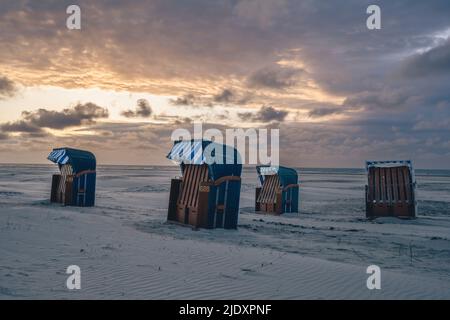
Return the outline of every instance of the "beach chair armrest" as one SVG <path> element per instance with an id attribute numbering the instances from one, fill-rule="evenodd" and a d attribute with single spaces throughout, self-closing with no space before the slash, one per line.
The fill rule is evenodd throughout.
<path id="1" fill-rule="evenodd" d="M 238 176 L 226 176 L 222 177 L 213 182 L 214 187 L 215 186 L 218 186 L 227 181 L 241 181 L 241 178 Z"/>
<path id="2" fill-rule="evenodd" d="M 96 173 L 96 171 L 94 170 L 86 170 L 79 172 L 73 176 L 78 177 L 79 177 L 86 174 Z"/>
<path id="3" fill-rule="evenodd" d="M 285 191 L 291 188 L 299 187 L 299 184 L 290 184 L 286 186 L 281 190 L 284 191 Z"/>

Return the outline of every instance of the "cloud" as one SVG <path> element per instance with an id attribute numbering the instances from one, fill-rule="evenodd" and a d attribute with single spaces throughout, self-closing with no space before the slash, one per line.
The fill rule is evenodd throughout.
<path id="1" fill-rule="evenodd" d="M 279 21 L 279 19 L 287 14 L 287 1 L 283 0 L 279 0 L 275 1 L 271 0 L 242 0 L 237 2 L 237 3 L 233 10 L 233 14 L 239 19 L 239 21 L 246 25 L 255 25 L 260 28 L 265 29 L 269 28 Z"/>
<path id="2" fill-rule="evenodd" d="M 12 122 L 8 122 L 1 125 L 1 127 L 2 131 L 7 132 L 11 132 L 30 133 L 35 133 L 42 132 L 42 128 L 39 127 L 32 123 L 28 121 L 23 120 L 19 120 L 19 121 Z"/>
<path id="3" fill-rule="evenodd" d="M 423 77 L 437 75 L 450 75 L 450 38 L 448 38 L 446 42 L 423 53 L 415 55 L 406 60 L 401 69 L 401 73 L 406 77 Z"/>
<path id="4" fill-rule="evenodd" d="M 14 96 L 14 95 L 17 91 L 17 87 L 14 82 L 7 78 L 8 77 L 0 76 L 0 99 L 3 99 Z"/>
<path id="5" fill-rule="evenodd" d="M 188 94 L 184 95 L 175 99 L 170 99 L 170 103 L 173 105 L 178 106 L 193 106 L 195 103 L 196 98 L 195 97 L 193 94 Z"/>
<path id="6" fill-rule="evenodd" d="M 188 5 L 179 1 L 90 1 L 83 1 L 83 20 L 90 23 L 85 25 L 89 33 L 67 33 L 64 23 L 66 15 L 58 0 L 49 0 L 42 4 L 36 4 L 29 1 L 18 1 L 14 4 L 1 3 L 0 43 L 8 44 L 8 49 L 0 52 L 0 68 L 20 77 L 22 82 L 29 84 L 62 86 L 66 87 L 91 86 L 161 93 L 172 95 L 176 92 L 182 95 L 203 85 L 209 89 L 231 84 L 230 78 L 240 81 L 262 66 L 274 65 L 287 53 L 295 49 L 296 56 L 322 87 L 334 92 L 366 90 L 365 85 L 373 75 L 377 77 L 399 61 L 390 57 L 433 43 L 432 33 L 449 27 L 448 17 L 449 1 L 439 0 L 424 4 L 417 0 L 398 4 L 382 1 L 383 10 L 390 13 L 391 23 L 378 33 L 371 33 L 364 27 L 365 4 L 358 0 L 349 0 L 337 6 L 332 1 L 266 0 L 196 0 Z M 262 74 L 260 80 L 256 74 L 256 83 L 277 88 L 291 86 L 296 79 L 276 78 Z M 22 50 L 25 42 L 28 50 Z"/>
<path id="7" fill-rule="evenodd" d="M 83 1 L 83 32 L 67 32 L 64 22 L 67 15 L 58 0 L 32 1 L 0 1 L 0 42 L 5 46 L 0 52 L 0 74 L 10 79 L 19 79 L 24 86 L 52 86 L 68 88 L 99 88 L 177 97 L 170 101 L 174 105 L 182 107 L 168 114 L 180 117 L 166 120 L 170 123 L 184 122 L 184 106 L 202 107 L 217 104 L 213 111 L 201 115 L 205 119 L 221 123 L 224 109 L 230 111 L 230 120 L 238 111 L 233 108 L 248 93 L 252 96 L 247 109 L 239 107 L 240 117 L 255 122 L 286 120 L 285 111 L 298 109 L 298 121 L 284 140 L 287 146 L 302 149 L 302 157 L 297 164 L 350 165 L 360 166 L 364 158 L 371 158 L 381 154 L 394 157 L 419 155 L 418 149 L 424 148 L 423 154 L 447 154 L 429 166 L 448 162 L 448 130 L 431 130 L 433 124 L 445 125 L 441 120 L 450 118 L 448 104 L 449 98 L 448 39 L 450 2 L 446 0 L 426 1 L 416 0 L 378 1 L 386 15 L 381 31 L 373 32 L 365 28 L 367 1 L 350 0 L 337 4 L 333 1 L 289 0 L 197 0 L 188 2 L 157 0 Z M 145 134 L 154 134 L 158 137 L 153 146 L 164 141 L 155 131 L 166 128 L 152 126 L 148 123 L 133 128 L 123 124 L 111 124 L 110 136 L 89 134 L 88 130 L 72 137 L 73 141 L 54 137 L 59 142 L 93 143 L 113 149 L 118 141 L 133 152 L 122 153 L 132 158 Z M 10 129 L 39 132 L 40 127 L 33 121 L 22 118 L 23 123 L 9 123 Z M 35 143 L 11 133 L 9 138 L 26 149 Z M 262 105 L 276 106 L 280 114 L 254 109 Z M 326 117 L 340 109 L 345 117 Z M 393 72 L 399 69 L 403 72 L 400 77 Z M 158 155 L 153 152 L 150 159 L 157 159 Z M 48 137 L 41 140 L 48 146 Z M 306 125 L 313 119 L 314 126 Z M 138 114 L 133 106 L 132 115 Z"/>
<path id="8" fill-rule="evenodd" d="M 323 108 L 317 108 L 313 109 L 308 112 L 308 116 L 312 118 L 319 118 L 328 116 L 342 113 L 343 111 L 344 110 L 340 107 L 330 108 L 325 108 L 321 107 Z"/>
<path id="9" fill-rule="evenodd" d="M 424 120 L 420 120 L 413 126 L 413 130 L 422 131 L 439 131 L 441 132 L 446 131 L 450 131 L 450 118 L 448 119 L 441 119 L 436 121 Z"/>
<path id="10" fill-rule="evenodd" d="M 247 82 L 250 87 L 262 88 L 279 89 L 283 89 L 291 87 L 297 85 L 299 81 L 298 77 L 304 72 L 302 69 L 282 67 L 268 67 L 259 70 L 250 75 Z"/>
<path id="11" fill-rule="evenodd" d="M 255 93 L 247 90 L 239 89 L 241 90 L 231 89 L 226 88 L 214 95 L 213 95 L 212 99 L 204 99 L 205 106 L 209 106 L 217 104 L 222 104 L 229 105 L 227 104 L 240 105 L 246 105 L 250 103 L 255 97 Z"/>
<path id="12" fill-rule="evenodd" d="M 89 124 L 95 124 L 95 119 L 106 118 L 110 117 L 107 109 L 98 106 L 92 103 L 86 103 L 84 104 L 78 104 L 72 108 L 67 108 L 60 111 L 50 111 L 42 108 L 35 111 L 26 111 L 22 112 L 22 120 L 6 123 L 1 126 L 2 130 L 8 132 L 37 133 L 42 133 L 42 128 L 58 129 L 60 130 L 68 127 L 72 127 Z"/>
<path id="13" fill-rule="evenodd" d="M 347 97 L 343 104 L 344 106 L 352 108 L 364 108 L 368 110 L 390 109 L 393 110 L 405 107 L 421 101 L 421 96 L 416 92 L 411 92 L 407 89 L 383 88 L 380 90 L 376 90 L 361 92 Z"/>
<path id="14" fill-rule="evenodd" d="M 262 106 L 256 113 L 248 112 L 246 112 L 238 113 L 239 118 L 240 118 L 245 121 L 260 122 L 266 122 L 277 121 L 281 122 L 284 121 L 289 112 L 285 110 L 278 110 L 270 106 Z"/>
<path id="15" fill-rule="evenodd" d="M 205 107 L 212 108 L 216 102 L 216 97 L 220 99 L 222 97 L 215 96 L 211 96 L 211 94 L 199 94 L 189 93 L 174 99 L 169 99 L 169 103 L 175 106 L 187 106 L 195 108 Z M 224 96 L 223 95 L 222 99 L 226 99 L 228 97 Z M 230 95 L 228 98 L 232 99 Z M 221 102 L 223 103 L 226 101 L 224 100 Z"/>
<path id="16" fill-rule="evenodd" d="M 278 110 L 270 106 L 264 106 L 257 112 L 255 120 L 259 120 L 264 122 L 277 121 L 284 121 L 289 112 L 284 110 Z"/>
<path id="17" fill-rule="evenodd" d="M 179 125 L 182 124 L 188 124 L 192 123 L 192 120 L 190 118 L 186 117 L 183 118 L 175 120 L 175 122 L 174 123 Z"/>
<path id="18" fill-rule="evenodd" d="M 448 155 L 450 151 L 449 131 L 439 130 L 419 132 L 413 128 L 416 121 L 407 119 L 401 123 L 394 119 L 390 121 L 354 121 L 350 122 L 338 121 L 331 123 L 301 123 L 285 122 L 280 133 L 280 161 L 286 165 L 299 166 L 325 166 L 362 168 L 364 160 L 371 159 L 407 158 L 413 160 L 418 167 L 448 167 Z M 47 150 L 50 145 L 67 145 L 95 151 L 101 163 L 146 164 L 167 164 L 165 157 L 171 146 L 170 136 L 174 129 L 181 127 L 193 132 L 193 123 L 183 122 L 181 118 L 179 122 L 160 124 L 143 123 L 101 122 L 87 128 L 79 128 L 84 138 L 77 135 L 58 137 L 50 135 L 44 138 L 20 139 L 11 135 L 10 139 L 15 151 L 21 150 L 27 158 L 32 156 L 31 150 L 39 150 L 30 161 L 46 161 L 42 156 L 42 150 Z M 12 159 L 8 147 L 0 143 L 1 160 Z M 204 131 L 208 128 L 227 129 L 225 125 L 204 123 Z M 284 150 L 299 150 L 296 158 Z M 435 161 L 431 164 L 428 157 L 435 157 Z M 267 124 L 259 127 L 270 128 L 271 122 Z"/>
<path id="19" fill-rule="evenodd" d="M 138 118 L 136 117 L 146 118 L 150 117 L 152 114 L 152 109 L 147 99 L 139 99 L 137 102 L 137 106 L 135 110 L 128 110 L 121 113 L 124 116 L 128 118 Z"/>
<path id="20" fill-rule="evenodd" d="M 222 92 L 214 96 L 213 100 L 216 102 L 223 103 L 228 103 L 232 101 L 234 96 L 233 92 L 229 89 L 224 89 Z"/>
<path id="21" fill-rule="evenodd" d="M 78 104 L 72 108 L 67 108 L 60 111 L 51 111 L 44 109 L 40 109 L 34 112 L 30 112 L 26 111 L 21 114 L 24 120 L 31 124 L 41 127 L 56 129 L 66 129 L 64 128 L 90 124 L 94 124 L 96 119 L 107 118 L 109 117 L 109 113 L 107 109 L 89 102 L 84 104 Z"/>

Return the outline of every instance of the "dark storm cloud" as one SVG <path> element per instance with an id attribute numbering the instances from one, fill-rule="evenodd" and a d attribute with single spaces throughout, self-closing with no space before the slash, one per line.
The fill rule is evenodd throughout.
<path id="1" fill-rule="evenodd" d="M 30 133 L 34 133 L 41 132 L 42 128 L 39 127 L 34 124 L 24 120 L 20 120 L 18 121 L 12 122 L 8 122 L 4 124 L 1 125 L 1 129 L 5 132 L 11 132 Z"/>
<path id="2" fill-rule="evenodd" d="M 195 97 L 193 94 L 187 94 L 180 97 L 178 97 L 175 99 L 171 99 L 170 102 L 172 105 L 179 106 L 193 106 L 195 103 L 196 98 Z"/>
<path id="3" fill-rule="evenodd" d="M 31 124 L 36 126 L 57 129 L 63 129 L 68 127 L 79 126 L 83 124 L 94 124 L 96 119 L 104 118 L 108 118 L 109 114 L 108 110 L 93 103 L 88 103 L 84 104 L 78 104 L 72 108 L 67 108 L 61 111 L 50 111 L 43 108 L 33 112 L 28 112 L 26 111 L 21 114 L 24 120 Z"/>
<path id="4" fill-rule="evenodd" d="M 109 114 L 107 109 L 98 106 L 92 103 L 88 103 L 84 104 L 78 104 L 72 108 L 67 108 L 61 111 L 54 111 L 41 108 L 36 111 L 26 111 L 22 112 L 22 120 L 6 123 L 1 126 L 3 131 L 12 132 L 34 133 L 38 132 L 42 132 L 42 128 L 59 129 L 64 129 L 68 127 L 72 127 L 89 124 L 94 124 L 96 119 L 104 118 L 108 118 Z"/>
<path id="5" fill-rule="evenodd" d="M 284 121 L 289 112 L 285 110 L 278 110 L 270 106 L 262 106 L 256 113 L 250 112 L 246 112 L 238 113 L 238 115 L 241 119 L 245 121 L 262 122 L 267 122 L 276 121 L 280 122 Z"/>
<path id="6" fill-rule="evenodd" d="M 332 115 L 339 114 L 343 112 L 342 107 L 328 108 L 319 107 L 311 110 L 308 112 L 308 116 L 312 118 L 319 118 Z"/>
<path id="7" fill-rule="evenodd" d="M 232 101 L 234 96 L 233 92 L 229 89 L 224 89 L 222 92 L 214 96 L 213 100 L 216 102 L 223 103 L 228 103 Z"/>
<path id="8" fill-rule="evenodd" d="M 178 125 L 183 124 L 188 124 L 192 123 L 192 119 L 187 117 L 183 117 L 185 118 L 175 120 L 175 122 L 174 123 Z"/>
<path id="9" fill-rule="evenodd" d="M 137 102 L 137 106 L 135 110 L 128 110 L 121 113 L 124 116 L 128 118 L 138 118 L 136 117 L 146 118 L 150 117 L 152 114 L 152 109 L 149 103 L 146 99 L 139 99 Z"/>
<path id="10" fill-rule="evenodd" d="M 256 119 L 264 122 L 277 121 L 284 121 L 289 112 L 284 110 L 278 110 L 270 106 L 264 106 L 257 112 L 255 120 Z"/>
<path id="11" fill-rule="evenodd" d="M 221 91 L 213 96 L 212 99 L 205 99 L 204 103 L 208 106 L 219 104 L 226 105 L 230 104 L 244 106 L 250 103 L 255 96 L 253 92 L 246 90 L 238 90 L 225 88 Z"/>
<path id="12" fill-rule="evenodd" d="M 0 99 L 9 97 L 13 96 L 16 92 L 17 91 L 17 87 L 14 82 L 9 79 L 6 77 L 0 75 Z"/>
<path id="13" fill-rule="evenodd" d="M 446 41 L 448 42 L 433 48 L 423 53 L 415 55 L 407 60 L 402 67 L 402 72 L 404 76 L 409 77 L 420 77 L 436 75 L 445 75 L 450 76 L 450 40 Z"/>
<path id="14" fill-rule="evenodd" d="M 344 105 L 348 107 L 356 108 L 377 109 L 393 109 L 405 107 L 412 104 L 420 102 L 421 98 L 420 93 L 416 92 L 412 92 L 406 89 L 384 88 L 380 90 L 375 90 L 358 93 L 350 96 L 344 101 Z"/>
<path id="15" fill-rule="evenodd" d="M 288 88 L 294 86 L 299 82 L 298 77 L 304 70 L 289 68 L 273 67 L 271 68 L 264 68 L 259 70 L 255 72 L 248 78 L 248 82 L 249 86 L 261 88 L 280 89 Z"/>
<path id="16" fill-rule="evenodd" d="M 233 102 L 237 102 L 235 98 L 233 93 L 227 89 L 216 95 L 204 94 L 197 94 L 189 93 L 179 97 L 175 99 L 169 99 L 169 104 L 176 106 L 187 106 L 195 108 L 206 107 L 210 108 L 217 104 L 225 104 Z"/>

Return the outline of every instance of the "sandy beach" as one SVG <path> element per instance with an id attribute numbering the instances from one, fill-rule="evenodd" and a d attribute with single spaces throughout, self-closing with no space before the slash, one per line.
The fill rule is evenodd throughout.
<path id="1" fill-rule="evenodd" d="M 0 165 L 0 299 L 269 299 L 450 299 L 450 177 L 446 171 L 418 171 L 420 216 L 417 220 L 378 219 L 370 222 L 364 218 L 364 172 L 360 170 L 328 169 L 300 169 L 300 213 L 280 217 L 254 214 L 252 207 L 256 175 L 251 168 L 244 169 L 238 230 L 197 230 L 166 223 L 166 215 L 170 177 L 179 175 L 177 167 L 145 167 L 99 166 L 96 207 L 90 208 L 63 207 L 48 202 L 51 174 L 57 170 L 52 166 L 38 165 L 20 166 Z M 381 268 L 381 290 L 369 290 L 366 286 L 366 267 L 373 264 Z M 81 270 L 81 290 L 68 290 L 66 286 L 66 267 L 77 264 Z"/>

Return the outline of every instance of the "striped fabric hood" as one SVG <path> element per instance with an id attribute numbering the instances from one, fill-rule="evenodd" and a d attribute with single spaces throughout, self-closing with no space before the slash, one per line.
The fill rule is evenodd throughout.
<path id="1" fill-rule="evenodd" d="M 193 164 L 197 165 L 206 164 L 210 165 L 215 164 L 241 164 L 241 159 L 239 154 L 235 148 L 222 144 L 220 144 L 206 140 L 191 140 L 189 141 L 176 141 L 168 155 L 167 158 L 179 164 L 183 163 L 186 164 Z"/>
<path id="2" fill-rule="evenodd" d="M 90 170 L 96 171 L 96 158 L 91 152 L 87 151 L 69 148 L 56 148 L 48 155 L 47 159 L 59 165 L 60 166 L 68 164 L 72 166 L 73 173 L 76 174 L 83 171 Z"/>
<path id="3" fill-rule="evenodd" d="M 267 176 L 278 175 L 280 182 L 283 187 L 292 184 L 298 184 L 298 175 L 296 169 L 280 166 L 269 166 L 257 166 L 256 169 L 262 186 Z"/>
<path id="4" fill-rule="evenodd" d="M 208 165 L 208 174 L 210 179 L 215 180 L 225 176 L 240 176 L 242 171 L 242 161 L 239 153 L 235 148 L 225 145 L 206 140 L 188 140 L 186 141 L 175 141 L 171 151 L 168 153 L 167 158 L 180 165 L 182 171 L 183 173 L 186 165 Z"/>

